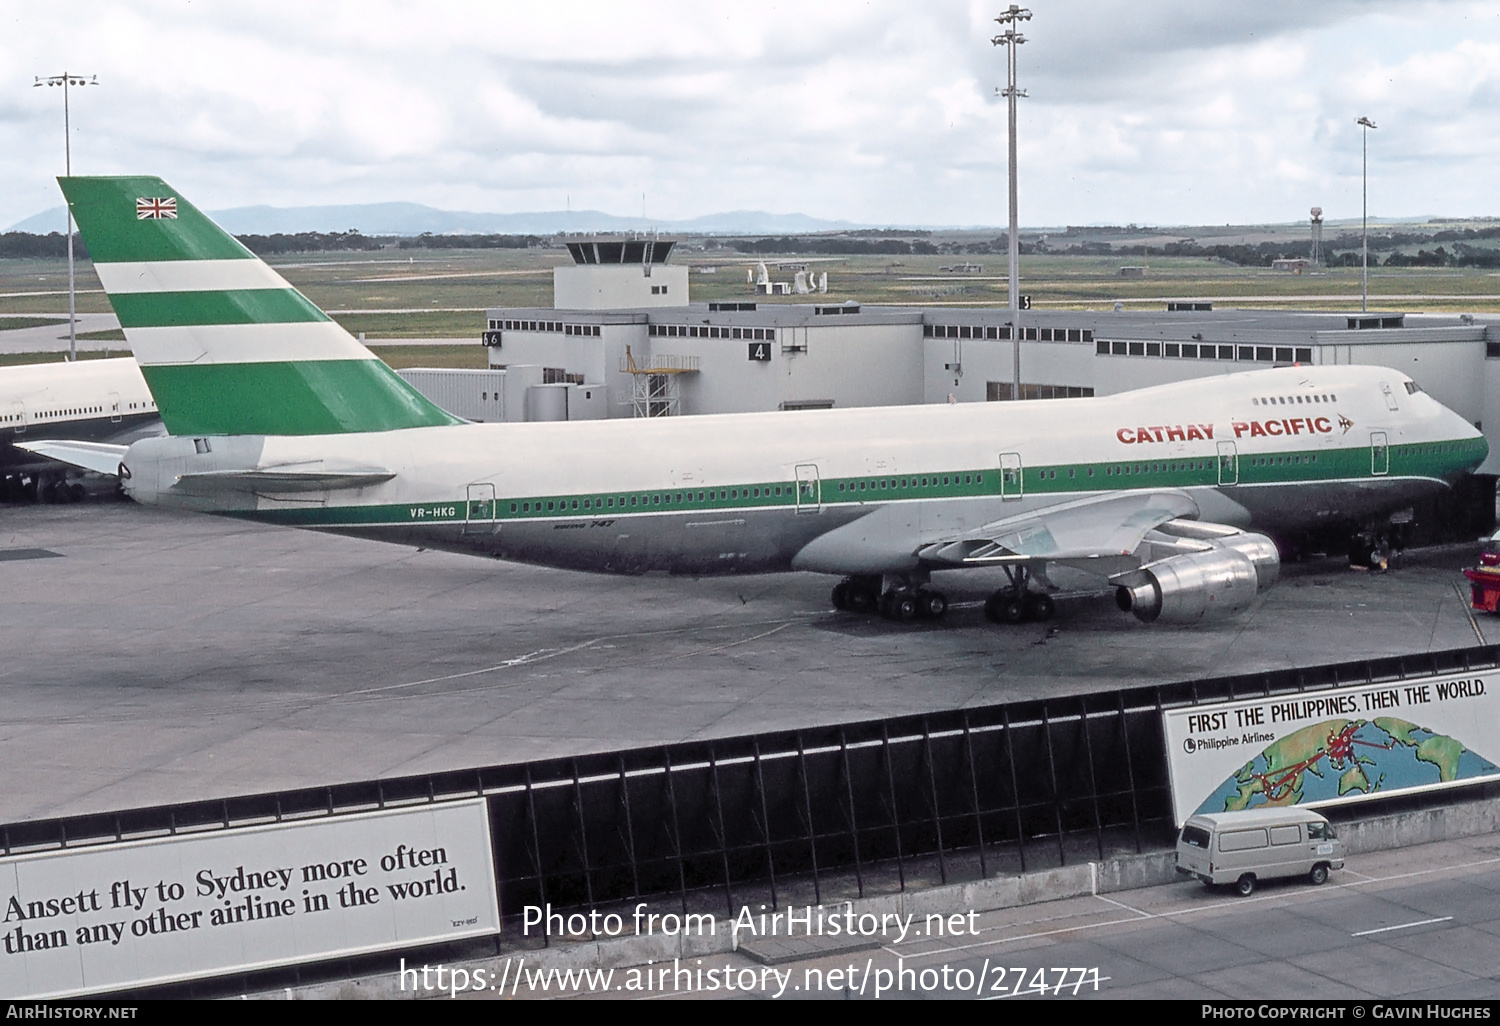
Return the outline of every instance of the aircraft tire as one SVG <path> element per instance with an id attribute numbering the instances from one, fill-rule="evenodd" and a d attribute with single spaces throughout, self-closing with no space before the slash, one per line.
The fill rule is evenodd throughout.
<path id="1" fill-rule="evenodd" d="M 994 623 L 998 623 L 1002 622 L 1000 614 L 999 605 L 1001 593 L 997 593 L 986 599 L 984 606 L 984 612 L 987 619 Z"/>
<path id="2" fill-rule="evenodd" d="M 1003 589 L 993 594 L 986 602 L 985 607 L 986 616 L 993 622 L 1007 624 L 1018 624 L 1028 620 L 1028 603 L 1011 589 Z"/>
<path id="3" fill-rule="evenodd" d="M 948 601 L 943 593 L 937 591 L 925 590 L 918 593 L 917 598 L 919 616 L 925 619 L 940 620 L 945 616 L 948 608 Z"/>
<path id="4" fill-rule="evenodd" d="M 849 610 L 858 613 L 869 613 L 875 611 L 878 605 L 878 598 L 871 589 L 858 584 L 851 584 L 847 593 Z"/>
<path id="5" fill-rule="evenodd" d="M 39 497 L 41 502 L 45 504 L 52 504 L 58 502 L 58 496 L 56 484 L 50 482 L 39 489 Z"/>
<path id="6" fill-rule="evenodd" d="M 917 600 L 909 593 L 898 593 L 892 595 L 889 601 L 890 617 L 898 622 L 909 623 L 917 618 L 919 610 Z"/>
<path id="7" fill-rule="evenodd" d="M 841 582 L 832 589 L 831 602 L 835 609 L 842 611 L 848 611 L 850 608 L 850 602 L 849 598 L 850 586 L 848 582 Z"/>
<path id="8" fill-rule="evenodd" d="M 67 486 L 69 494 L 70 500 L 75 503 L 84 501 L 86 497 L 86 492 L 84 486 L 80 483 L 75 482 Z"/>
<path id="9" fill-rule="evenodd" d="M 1026 600 L 1027 619 L 1038 621 L 1050 620 L 1055 613 L 1055 604 L 1049 595 L 1042 594 L 1030 595 Z"/>

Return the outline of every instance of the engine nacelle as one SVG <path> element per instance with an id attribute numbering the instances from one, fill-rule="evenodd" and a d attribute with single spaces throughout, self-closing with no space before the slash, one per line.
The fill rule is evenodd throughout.
<path id="1" fill-rule="evenodd" d="M 1255 557 L 1239 549 L 1221 543 L 1206 551 L 1176 555 L 1147 565 L 1122 577 L 1116 591 L 1117 606 L 1142 621 L 1188 624 L 1228 617 L 1244 611 L 1256 596 L 1262 577 Z M 1238 537 L 1263 540 L 1270 545 L 1272 564 L 1268 577 L 1273 581 L 1279 566 L 1273 543 L 1261 536 L 1247 534 Z M 1263 563 L 1266 554 L 1258 545 L 1251 548 Z"/>
<path id="2" fill-rule="evenodd" d="M 1280 566 L 1279 551 L 1274 541 L 1265 535 L 1247 532 L 1230 526 L 1197 521 L 1179 519 L 1166 522 L 1147 536 L 1148 540 L 1161 534 L 1176 538 L 1192 539 L 1212 546 L 1229 548 L 1240 552 L 1250 559 L 1256 570 L 1259 590 L 1266 590 L 1278 579 Z M 1162 553 L 1162 558 L 1176 553 Z"/>
<path id="3" fill-rule="evenodd" d="M 1265 591 L 1279 579 L 1280 562 L 1279 551 L 1274 540 L 1264 535 L 1245 532 L 1218 540 L 1218 544 L 1238 552 L 1250 560 L 1255 569 L 1258 591 Z"/>

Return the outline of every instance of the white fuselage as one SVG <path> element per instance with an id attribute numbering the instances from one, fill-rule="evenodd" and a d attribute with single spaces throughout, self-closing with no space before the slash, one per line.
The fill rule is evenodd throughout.
<path id="1" fill-rule="evenodd" d="M 126 437 L 160 423 L 156 405 L 134 358 L 122 358 L 52 362 L 0 368 L 0 465 L 30 465 L 49 462 L 13 447 L 12 443 L 57 438 L 102 441 Z"/>
<path id="2" fill-rule="evenodd" d="M 126 457 L 128 493 L 143 501 L 554 565 L 613 571 L 744 572 L 786 569 L 812 538 L 880 511 L 872 560 L 910 558 L 920 543 L 971 530 L 1000 518 L 1102 492 L 1171 487 L 1191 495 L 1203 520 L 1289 531 L 1333 517 L 1357 520 L 1409 504 L 1484 458 L 1481 433 L 1391 370 L 1344 366 L 1267 370 L 1163 386 L 1104 398 L 563 423 L 473 424 L 342 435 L 156 439 L 137 443 Z M 191 476 L 284 466 L 386 471 L 389 481 L 327 491 L 204 488 Z M 878 572 L 881 567 L 807 567 L 842 572 Z"/>

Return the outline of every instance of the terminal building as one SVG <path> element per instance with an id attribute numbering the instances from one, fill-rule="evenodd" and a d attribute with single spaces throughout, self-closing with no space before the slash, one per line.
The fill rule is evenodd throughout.
<path id="1" fill-rule="evenodd" d="M 495 421 L 586 419 L 1007 400 L 1015 399 L 1011 329 L 1006 308 L 898 307 L 826 302 L 690 301 L 687 268 L 668 263 L 673 241 L 599 238 L 566 243 L 575 263 L 555 268 L 553 308 L 494 308 L 487 311 L 488 372 L 403 372 L 431 394 L 433 374 L 459 375 L 437 399 L 462 417 Z M 1021 400 L 1104 395 L 1192 378 L 1300 363 L 1385 365 L 1409 373 L 1428 392 L 1486 432 L 1492 453 L 1482 473 L 1500 474 L 1500 316 L 1218 310 L 1203 302 L 1183 301 L 1160 311 L 1023 311 L 1020 328 Z"/>

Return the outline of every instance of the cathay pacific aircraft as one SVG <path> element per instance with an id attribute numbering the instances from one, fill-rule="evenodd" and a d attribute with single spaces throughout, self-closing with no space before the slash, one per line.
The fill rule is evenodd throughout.
<path id="1" fill-rule="evenodd" d="M 27 443 L 35 451 L 119 476 L 135 500 L 265 522 L 592 572 L 710 575 L 805 570 L 838 576 L 833 605 L 905 620 L 943 615 L 948 600 L 931 582 L 933 571 L 999 566 L 1010 580 L 985 606 L 993 620 L 1016 621 L 1050 616 L 1053 602 L 1033 581 L 1052 563 L 1092 571 L 1115 587 L 1118 604 L 1144 621 L 1188 623 L 1243 611 L 1280 570 L 1276 546 L 1266 534 L 1378 518 L 1447 486 L 1487 456 L 1481 433 L 1396 370 L 1357 366 L 1290 367 L 1196 380 L 1102 398 L 558 423 L 467 424 L 432 405 L 277 274 L 158 178 L 63 178 L 62 187 L 170 436 L 131 444 Z"/>

